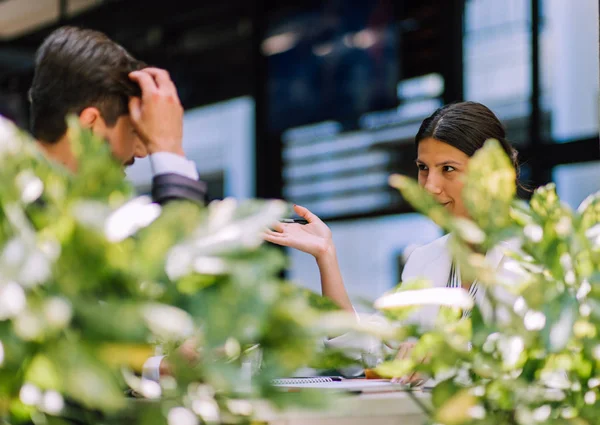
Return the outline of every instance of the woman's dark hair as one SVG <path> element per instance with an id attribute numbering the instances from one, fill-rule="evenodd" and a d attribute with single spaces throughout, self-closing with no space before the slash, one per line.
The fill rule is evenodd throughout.
<path id="1" fill-rule="evenodd" d="M 486 140 L 492 138 L 498 141 L 511 160 L 518 174 L 519 167 L 517 157 L 518 153 L 506 139 L 505 130 L 502 124 L 492 111 L 484 105 L 474 102 L 460 102 L 446 105 L 438 109 L 429 117 L 423 121 L 415 138 L 415 142 L 417 149 L 421 139 L 432 138 L 448 144 L 458 149 L 471 157 L 477 150 L 481 148 Z"/>

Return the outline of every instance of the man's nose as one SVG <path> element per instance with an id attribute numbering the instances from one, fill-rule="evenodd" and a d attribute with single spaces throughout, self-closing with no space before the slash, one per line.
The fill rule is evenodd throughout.
<path id="1" fill-rule="evenodd" d="M 140 141 L 139 140 L 136 144 L 135 148 L 134 155 L 137 158 L 145 158 L 148 154 L 148 152 L 146 146 Z"/>

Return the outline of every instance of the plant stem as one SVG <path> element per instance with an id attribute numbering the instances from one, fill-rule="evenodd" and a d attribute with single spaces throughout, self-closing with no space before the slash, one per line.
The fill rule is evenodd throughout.
<path id="1" fill-rule="evenodd" d="M 429 418 L 432 418 L 432 410 L 430 409 L 421 401 L 416 396 L 410 389 L 406 392 L 410 398 L 414 401 Z"/>

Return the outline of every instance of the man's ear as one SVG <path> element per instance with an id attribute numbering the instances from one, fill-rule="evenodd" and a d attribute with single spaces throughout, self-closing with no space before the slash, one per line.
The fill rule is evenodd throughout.
<path id="1" fill-rule="evenodd" d="M 106 126 L 105 122 L 99 110 L 95 107 L 87 107 L 80 113 L 79 118 L 80 123 L 83 128 L 91 129 L 93 132 L 102 134 L 103 131 Z"/>

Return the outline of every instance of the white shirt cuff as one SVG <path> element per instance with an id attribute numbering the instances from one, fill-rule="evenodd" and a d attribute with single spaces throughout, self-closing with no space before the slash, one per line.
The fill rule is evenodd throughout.
<path id="1" fill-rule="evenodd" d="M 154 356 L 149 358 L 144 364 L 142 370 L 142 379 L 147 379 L 152 381 L 159 382 L 160 378 L 160 365 L 162 361 L 165 357 L 164 355 L 160 356 Z"/>
<path id="2" fill-rule="evenodd" d="M 199 180 L 199 175 L 194 162 L 182 156 L 168 152 L 156 152 L 156 153 L 149 155 L 153 176 L 164 174 L 176 174 L 195 180 Z"/>

